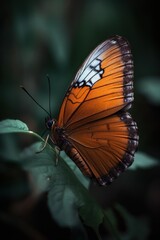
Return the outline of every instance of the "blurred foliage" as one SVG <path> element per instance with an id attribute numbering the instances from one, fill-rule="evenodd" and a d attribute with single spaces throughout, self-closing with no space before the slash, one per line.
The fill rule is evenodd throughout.
<path id="1" fill-rule="evenodd" d="M 160 203 L 160 167 L 154 164 L 154 158 L 159 162 L 160 154 L 159 142 L 160 128 L 160 93 L 159 89 L 160 81 L 160 44 L 160 38 L 159 29 L 156 27 L 159 21 L 158 16 L 158 2 L 147 2 L 143 0 L 129 2 L 125 0 L 85 0 L 79 1 L 69 0 L 21 1 L 17 0 L 13 1 L 5 0 L 1 6 L 0 13 L 2 25 L 0 42 L 1 50 L 1 61 L 0 70 L 1 78 L 0 97 L 1 119 L 19 119 L 27 123 L 30 129 L 41 134 L 44 129 L 44 121 L 45 115 L 18 86 L 23 84 L 44 108 L 48 109 L 48 87 L 46 75 L 50 75 L 52 90 L 52 99 L 51 103 L 53 116 L 57 116 L 64 95 L 77 70 L 87 56 L 99 43 L 113 35 L 117 34 L 126 37 L 130 42 L 134 58 L 135 68 L 135 101 L 131 110 L 132 114 L 138 124 L 140 139 L 139 150 L 142 155 L 136 156 L 135 162 L 143 161 L 150 166 L 144 169 L 139 167 L 136 171 L 128 171 L 121 176 L 108 188 L 103 189 L 91 184 L 90 191 L 93 196 L 103 208 L 116 211 L 116 219 L 118 228 L 121 232 L 128 233 L 123 239 L 140 239 L 127 230 L 126 223 L 140 221 L 144 233 L 141 239 L 160 239 L 159 229 Z M 0 171 L 3 181 L 1 181 L 3 199 L 1 210 L 6 209 L 5 213 L 1 214 L 0 218 L 5 234 L 19 234 L 19 239 L 51 239 L 56 235 L 58 239 L 63 239 L 67 236 L 77 239 L 81 239 L 80 230 L 76 229 L 69 230 L 65 227 L 63 231 L 51 217 L 46 202 L 46 194 L 37 194 L 32 178 L 32 174 L 24 171 L 16 161 L 17 155 L 23 148 L 31 145 L 36 140 L 29 135 L 6 135 L 1 136 L 1 147 L 3 151 Z M 97 238 L 86 225 L 85 230 L 92 240 Z M 125 211 L 115 210 L 114 205 L 117 202 L 124 206 Z M 102 236 L 106 237 L 106 229 L 103 225 L 100 230 Z M 22 218 L 24 224 L 20 224 Z M 126 221 L 126 211 L 128 211 L 127 217 Z M 7 232 L 6 228 L 12 230 Z"/>
<path id="2" fill-rule="evenodd" d="M 111 235 L 116 239 L 126 238 L 127 239 L 145 239 L 149 232 L 149 225 L 147 220 L 143 219 L 137 223 L 137 219 L 129 214 L 122 206 L 118 206 L 118 210 L 126 222 L 127 230 L 125 234 L 120 233 L 117 224 L 117 219 L 114 215 L 114 212 L 110 209 L 105 212 L 91 196 L 87 190 L 89 189 L 89 179 L 86 179 L 73 161 L 71 161 L 63 152 L 63 160 L 59 156 L 58 166 L 56 163 L 56 153 L 54 148 L 53 148 L 47 143 L 46 147 L 41 151 L 45 141 L 37 134 L 32 131 L 30 131 L 27 125 L 21 121 L 8 119 L 0 122 L 0 135 L 15 133 L 32 135 L 42 141 L 41 142 L 37 142 L 21 151 L 17 153 L 17 157 L 5 162 L 2 161 L 1 168 L 1 179 L 0 192 L 2 200 L 7 199 L 7 203 L 10 197 L 12 206 L 12 200 L 17 199 L 18 196 L 22 197 L 26 190 L 26 185 L 28 184 L 33 192 L 31 195 L 33 198 L 30 204 L 36 200 L 42 193 L 47 192 L 48 194 L 48 207 L 53 218 L 58 225 L 62 227 L 68 227 L 72 229 L 78 229 L 81 239 L 87 239 L 83 225 L 90 226 L 97 236 L 97 239 L 101 239 L 99 232 L 99 228 L 100 224 L 105 223 L 104 226 L 109 230 Z M 132 165 L 131 169 L 135 170 L 139 168 L 143 169 L 157 165 L 158 165 L 158 161 L 152 159 L 146 156 L 142 153 L 138 153 L 134 162 Z M 23 169 L 25 169 L 31 177 L 30 181 L 26 181 L 24 185 L 24 189 L 20 188 L 24 180 Z M 9 149 L 7 145 L 6 148 L 1 149 L 1 155 Z M 135 230 L 135 224 L 141 230 L 141 234 Z M 10 171 L 9 167 L 10 165 L 13 169 Z M 21 189 L 20 194 L 19 193 L 18 189 Z M 9 169 L 9 173 L 5 171 Z M 14 161 L 12 164 L 11 160 Z"/>

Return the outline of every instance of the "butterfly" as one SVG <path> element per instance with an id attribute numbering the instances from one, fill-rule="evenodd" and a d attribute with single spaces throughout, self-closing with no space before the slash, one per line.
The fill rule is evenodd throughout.
<path id="1" fill-rule="evenodd" d="M 59 115 L 57 120 L 50 117 L 46 119 L 46 126 L 50 131 L 50 138 L 54 144 L 58 147 L 59 151 L 63 150 L 77 165 L 84 175 L 96 180 L 101 185 L 106 185 L 112 182 L 122 172 L 130 166 L 134 159 L 134 155 L 138 145 L 138 140 L 137 125 L 128 112 L 134 99 L 133 88 L 133 62 L 130 47 L 128 41 L 121 36 L 116 35 L 98 45 L 91 53 L 84 62 L 77 73 L 66 93 L 60 109 Z"/>

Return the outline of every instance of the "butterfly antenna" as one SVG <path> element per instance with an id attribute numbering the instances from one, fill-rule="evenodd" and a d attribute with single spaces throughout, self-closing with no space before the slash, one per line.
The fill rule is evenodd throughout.
<path id="1" fill-rule="evenodd" d="M 48 75 L 47 76 L 48 83 L 49 93 L 49 110 L 50 116 L 52 116 L 51 109 L 51 88 L 50 79 Z"/>
<path id="2" fill-rule="evenodd" d="M 21 89 L 26 92 L 26 93 L 38 106 L 47 113 L 47 116 L 48 114 L 51 119 L 51 114 L 37 102 L 33 97 L 24 87 L 25 86 L 20 86 Z"/>

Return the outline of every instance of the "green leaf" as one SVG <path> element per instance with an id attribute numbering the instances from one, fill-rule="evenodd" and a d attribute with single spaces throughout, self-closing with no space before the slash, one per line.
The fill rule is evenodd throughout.
<path id="1" fill-rule="evenodd" d="M 40 193 L 46 191 L 48 191 L 49 187 L 50 181 L 53 181 L 54 177 L 54 173 L 56 172 L 57 168 L 55 164 L 55 158 L 56 158 L 54 149 L 51 148 L 49 144 L 48 143 L 46 147 L 42 152 L 41 150 L 43 146 L 44 142 L 37 142 L 32 145 L 21 152 L 19 159 L 21 163 L 25 170 L 29 171 L 32 175 L 34 184 L 35 184 L 37 192 Z"/>
<path id="2" fill-rule="evenodd" d="M 44 139 L 36 133 L 32 131 L 30 131 L 27 125 L 23 122 L 19 120 L 8 119 L 6 120 L 0 121 L 0 134 L 15 133 L 19 133 L 30 134 L 36 137 L 42 141 L 44 141 Z"/>
<path id="3" fill-rule="evenodd" d="M 103 211 L 90 195 L 85 187 L 89 187 L 89 180 L 85 178 L 76 166 L 71 162 L 67 156 L 65 162 L 60 156 L 59 159 L 58 165 L 56 165 L 56 155 L 54 149 L 48 144 L 42 152 L 39 150 L 42 149 L 44 142 L 39 142 L 34 144 L 30 147 L 24 150 L 21 154 L 19 158 L 20 162 L 23 164 L 24 168 L 31 172 L 33 179 L 35 185 L 38 193 L 40 193 L 44 191 L 48 191 L 48 204 L 52 215 L 59 225 L 64 226 L 81 226 L 80 215 L 85 224 L 91 227 L 96 231 L 98 236 L 98 229 L 99 225 L 103 220 Z M 5 120 L 0 123 L 0 133 L 29 133 L 34 135 L 41 139 L 39 135 L 33 132 L 28 129 L 27 125 L 19 120 Z M 83 179 L 81 182 L 77 179 Z M 75 174 L 77 174 L 77 178 Z"/>
<path id="4" fill-rule="evenodd" d="M 26 124 L 23 122 L 19 120 L 14 120 L 8 119 L 6 120 L 0 121 L 0 134 L 8 133 L 23 132 L 29 132 L 29 130 Z"/>
<path id="5" fill-rule="evenodd" d="M 99 236 L 99 226 L 103 221 L 104 217 L 104 213 L 102 209 L 96 202 L 89 194 L 88 191 L 87 193 L 83 193 L 82 197 L 81 195 L 80 204 L 78 205 L 81 205 L 79 209 L 79 214 L 81 217 L 83 221 L 86 225 L 90 227 L 96 232 L 97 236 Z"/>
<path id="6" fill-rule="evenodd" d="M 55 151 L 48 144 L 43 151 L 37 154 L 36 152 L 42 147 L 41 143 L 36 143 L 22 153 L 21 158 L 24 168 L 30 171 L 34 178 L 34 182 L 36 185 L 37 191 L 48 191 L 48 205 L 51 212 L 52 216 L 57 223 L 61 226 L 66 227 L 77 227 L 81 226 L 81 221 L 79 217 L 80 216 L 85 224 L 91 227 L 97 232 L 99 225 L 103 220 L 103 211 L 101 208 L 91 196 L 87 190 L 81 183 L 70 168 L 63 159 L 59 157 L 58 165 L 56 165 L 56 158 Z"/>
<path id="7" fill-rule="evenodd" d="M 85 186 L 84 187 L 88 189 L 90 184 L 90 179 L 84 176 L 80 170 L 74 162 L 68 157 L 64 151 L 62 151 L 61 154 L 61 156 L 63 159 L 72 170 L 81 183 Z"/>
<path id="8" fill-rule="evenodd" d="M 148 168 L 153 167 L 159 164 L 159 161 L 156 159 L 142 152 L 138 152 L 135 154 L 135 158 L 133 163 L 130 167 L 129 170 L 135 170 L 141 168 Z"/>
<path id="9" fill-rule="evenodd" d="M 56 176 L 56 181 L 54 181 L 50 192 L 49 191 L 48 200 L 49 206 L 57 221 L 61 226 L 70 226 L 68 227 L 78 226 L 80 223 L 79 215 L 80 215 L 84 223 L 92 228 L 98 233 L 98 228 L 100 223 L 102 223 L 103 219 L 103 211 L 91 196 L 87 190 L 81 183 L 78 179 L 73 172 L 64 161 L 60 160 L 59 165 L 61 165 L 61 176 L 58 172 Z"/>

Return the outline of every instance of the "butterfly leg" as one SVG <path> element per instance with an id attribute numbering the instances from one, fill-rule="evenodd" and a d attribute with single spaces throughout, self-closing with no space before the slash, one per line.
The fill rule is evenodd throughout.
<path id="1" fill-rule="evenodd" d="M 56 160 L 56 165 L 58 165 L 59 158 L 60 154 L 60 148 L 57 146 L 55 146 Z"/>
<path id="2" fill-rule="evenodd" d="M 48 134 L 45 140 L 44 144 L 40 150 L 35 153 L 38 153 L 42 152 L 45 148 L 47 144 L 49 138 L 49 134 Z"/>

